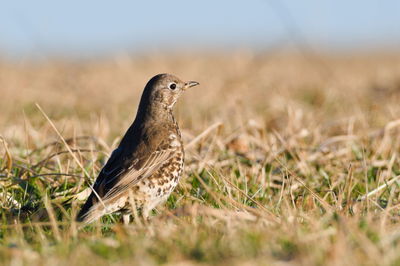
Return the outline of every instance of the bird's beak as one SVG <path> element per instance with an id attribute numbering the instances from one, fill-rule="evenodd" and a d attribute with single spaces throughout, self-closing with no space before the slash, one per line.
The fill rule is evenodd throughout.
<path id="1" fill-rule="evenodd" d="M 189 81 L 185 83 L 184 89 L 189 89 L 187 88 L 193 87 L 199 85 L 199 82 L 193 81 Z"/>

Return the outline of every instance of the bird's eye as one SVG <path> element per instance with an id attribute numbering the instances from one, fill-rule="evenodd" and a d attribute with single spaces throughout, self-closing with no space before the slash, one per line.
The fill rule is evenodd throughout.
<path id="1" fill-rule="evenodd" d="M 175 84 L 177 83 L 170 83 L 168 87 L 170 88 L 168 89 L 175 90 L 177 85 Z"/>

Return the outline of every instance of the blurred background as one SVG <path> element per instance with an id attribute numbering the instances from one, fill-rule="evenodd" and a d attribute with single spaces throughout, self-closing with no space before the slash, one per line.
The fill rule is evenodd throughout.
<path id="1" fill-rule="evenodd" d="M 115 129 L 126 128 L 132 120 L 144 84 L 155 74 L 166 72 L 175 74 L 183 79 L 197 80 L 203 85 L 185 95 L 185 100 L 179 102 L 177 114 L 185 127 L 199 130 L 214 121 L 225 119 L 233 128 L 250 119 L 259 121 L 260 125 L 277 129 L 284 127 L 290 110 L 297 110 L 319 122 L 351 117 L 365 125 L 381 126 L 400 115 L 396 106 L 400 89 L 399 45 L 400 41 L 400 1 L 290 1 L 286 0 L 218 1 L 187 2 L 182 0 L 160 1 L 58 1 L 40 0 L 36 1 L 2 1 L 0 11 L 0 102 L 3 112 L 0 118 L 0 128 L 6 136 L 14 136 L 18 131 L 9 125 L 21 126 L 24 115 L 36 123 L 43 120 L 34 103 L 38 103 L 55 119 L 76 119 L 89 122 L 86 130 L 92 130 L 94 121 L 110 122 Z M 69 123 L 71 130 L 77 126 Z M 112 136 L 121 134 L 119 129 Z"/>
<path id="2" fill-rule="evenodd" d="M 272 0 L 230 1 L 229 0 L 192 2 L 180 0 L 164 1 L 98 1 L 90 0 L 52 1 L 48 0 L 30 1 L 2 1 L 0 12 L 0 51 L 3 56 L 22 58 L 30 57 L 69 56 L 80 58 L 128 53 L 133 54 L 152 52 L 214 50 L 226 51 L 242 48 L 260 51 L 289 48 L 304 49 L 315 49 L 332 52 L 343 51 L 363 51 L 373 49 L 396 49 L 400 43 L 400 3 L 396 1 L 343 1 L 324 1 L 306 0 L 302 1 Z"/>

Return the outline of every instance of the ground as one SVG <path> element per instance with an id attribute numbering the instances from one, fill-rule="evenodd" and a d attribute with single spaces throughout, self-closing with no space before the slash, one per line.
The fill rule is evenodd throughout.
<path id="1" fill-rule="evenodd" d="M 0 65 L 0 157 L 0 218 L 0 261 L 5 264 L 54 265 L 152 265 L 156 264 L 185 265 L 207 264 L 242 265 L 298 264 L 303 265 L 400 265 L 399 195 L 400 165 L 400 55 L 391 53 L 348 55 L 311 55 L 292 53 L 259 53 L 243 51 L 238 53 L 134 56 L 119 56 L 82 62 L 63 59 L 40 60 L 36 62 L 1 60 Z M 186 166 L 183 179 L 166 204 L 156 209 L 148 222 L 137 218 L 128 226 L 123 226 L 118 215 L 104 217 L 102 221 L 83 228 L 72 220 L 85 196 L 85 190 L 95 177 L 135 116 L 141 91 L 149 78 L 163 72 L 173 73 L 182 79 L 199 81 L 201 85 L 186 92 L 177 104 L 176 116 L 181 128 L 186 149 Z"/>

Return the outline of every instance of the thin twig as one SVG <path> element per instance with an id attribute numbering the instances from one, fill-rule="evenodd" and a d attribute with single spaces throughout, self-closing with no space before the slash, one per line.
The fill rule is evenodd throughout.
<path id="1" fill-rule="evenodd" d="M 393 184 L 399 180 L 400 180 L 400 175 L 397 176 L 386 182 L 382 185 L 373 190 L 359 198 L 358 201 L 362 201 L 376 194 L 380 191 L 388 187 Z"/>

